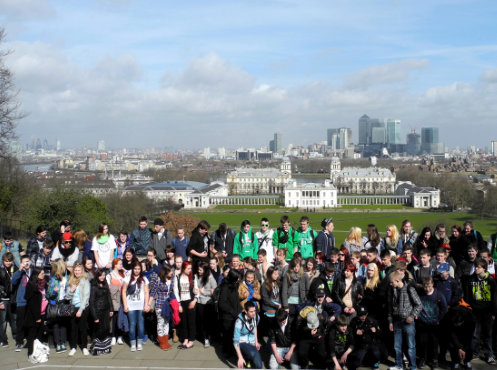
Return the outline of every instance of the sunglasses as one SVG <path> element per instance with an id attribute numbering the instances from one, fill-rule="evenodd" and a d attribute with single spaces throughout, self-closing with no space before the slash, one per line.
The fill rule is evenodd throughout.
<path id="1" fill-rule="evenodd" d="M 261 224 L 261 227 L 267 226 L 266 227 L 270 225 L 268 224 Z"/>
<path id="2" fill-rule="evenodd" d="M 63 244 L 69 244 L 72 242 L 70 241 L 63 241 Z"/>
<path id="3" fill-rule="evenodd" d="M 345 256 L 345 254 L 341 253 L 339 253 L 338 256 Z"/>

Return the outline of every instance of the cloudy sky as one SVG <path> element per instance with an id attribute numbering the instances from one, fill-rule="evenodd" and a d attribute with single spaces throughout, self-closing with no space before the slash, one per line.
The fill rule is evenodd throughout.
<path id="1" fill-rule="evenodd" d="M 53 144 L 58 137 L 64 147 L 95 147 L 98 140 L 104 139 L 108 148 L 129 147 L 173 147 L 181 149 L 225 146 L 229 148 L 267 145 L 274 132 L 283 132 L 283 144 L 308 144 L 326 139 L 326 128 L 351 127 L 357 140 L 358 118 L 365 113 L 372 117 L 401 119 L 404 133 L 423 127 L 439 127 L 441 137 L 449 147 L 489 146 L 490 140 L 497 140 L 497 5 L 496 0 L 431 0 L 421 1 L 395 0 L 254 0 L 170 1 L 96 0 L 92 1 L 0 0 L 0 25 L 5 28 L 7 38 L 2 47 L 13 51 L 5 63 L 15 74 L 22 109 L 29 115 L 19 124 L 18 133 L 23 143 L 30 142 L 35 137 L 46 138 Z"/>

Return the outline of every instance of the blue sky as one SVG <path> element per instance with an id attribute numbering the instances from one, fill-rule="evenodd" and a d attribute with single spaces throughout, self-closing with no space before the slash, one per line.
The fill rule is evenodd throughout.
<path id="1" fill-rule="evenodd" d="M 365 113 L 372 117 L 401 119 L 404 135 L 411 129 L 434 126 L 440 127 L 440 135 L 449 147 L 486 146 L 497 137 L 497 35 L 495 17 L 497 5 L 496 1 L 381 1 L 292 1 L 148 1 L 114 0 L 76 1 L 0 0 L 0 20 L 7 33 L 6 46 L 14 51 L 5 62 L 15 73 L 22 109 L 29 114 L 19 125 L 18 131 L 22 141 L 27 142 L 36 137 L 61 140 L 64 146 L 96 146 L 97 140 L 104 139 L 109 147 L 160 147 L 195 148 L 224 146 L 230 148 L 266 145 L 276 131 L 283 132 L 283 144 L 305 144 L 325 140 L 327 128 L 349 126 L 357 138 L 357 119 Z M 472 127 L 470 136 L 466 134 L 468 125 Z"/>

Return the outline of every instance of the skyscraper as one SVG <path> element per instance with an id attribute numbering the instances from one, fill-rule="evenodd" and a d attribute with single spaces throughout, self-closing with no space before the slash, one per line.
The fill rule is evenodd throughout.
<path id="1" fill-rule="evenodd" d="M 352 129 L 343 127 L 341 128 L 333 128 L 327 130 L 327 145 L 333 150 L 343 150 L 352 145 Z"/>
<path id="2" fill-rule="evenodd" d="M 400 144 L 402 143 L 401 134 L 401 120 L 387 119 L 386 121 L 387 143 L 390 144 Z"/>
<path id="3" fill-rule="evenodd" d="M 420 153 L 421 147 L 421 136 L 414 131 L 416 130 L 412 130 L 407 136 L 407 141 L 406 152 L 411 155 L 416 155 Z"/>
<path id="4" fill-rule="evenodd" d="M 282 134 L 280 133 L 274 133 L 274 137 L 273 140 L 270 140 L 269 145 L 269 150 L 273 152 L 274 153 L 280 153 L 282 150 Z"/>
<path id="5" fill-rule="evenodd" d="M 421 152 L 428 154 L 439 154 L 444 152 L 444 144 L 439 142 L 439 133 L 438 128 L 432 127 L 428 127 L 426 128 L 421 128 Z"/>
<path id="6" fill-rule="evenodd" d="M 358 143 L 360 145 L 365 145 L 369 144 L 371 140 L 371 136 L 370 119 L 365 113 L 363 116 L 359 118 Z"/>

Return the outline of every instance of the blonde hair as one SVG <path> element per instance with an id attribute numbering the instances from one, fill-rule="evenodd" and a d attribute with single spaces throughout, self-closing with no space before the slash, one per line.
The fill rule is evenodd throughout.
<path id="1" fill-rule="evenodd" d="M 400 236 L 399 232 L 396 226 L 397 225 L 392 224 L 390 225 L 388 225 L 387 228 L 392 234 L 391 238 L 387 236 L 385 239 L 389 245 L 396 248 L 397 245 L 399 240 Z"/>
<path id="2" fill-rule="evenodd" d="M 66 268 L 65 264 L 62 259 L 58 258 L 57 259 L 51 262 L 51 269 L 53 274 L 58 280 L 62 280 L 64 277 L 66 272 Z"/>
<path id="3" fill-rule="evenodd" d="M 80 229 L 73 234 L 73 238 L 76 246 L 81 252 L 83 250 L 85 245 L 85 241 L 87 240 L 87 235 L 84 230 Z"/>
<path id="4" fill-rule="evenodd" d="M 365 289 L 369 289 L 374 290 L 378 285 L 380 281 L 380 277 L 378 267 L 376 263 L 372 263 L 368 264 L 367 268 L 373 267 L 374 271 L 372 279 L 371 277 L 370 279 L 366 271 L 366 274 Z"/>
<path id="5" fill-rule="evenodd" d="M 351 228 L 346 238 L 346 241 L 350 242 L 348 243 L 353 243 L 357 245 L 362 245 L 361 240 L 362 236 L 362 232 L 361 228 L 357 227 L 351 227 Z"/>
<path id="6" fill-rule="evenodd" d="M 70 276 L 68 281 L 68 285 L 79 285 L 81 279 L 87 279 L 87 274 L 86 276 L 85 270 L 83 265 L 79 263 L 75 263 L 77 264 L 74 264 L 73 269 Z M 82 272 L 80 278 L 76 278 L 74 274 L 74 271 L 77 269 L 75 268 L 80 268 Z"/>

